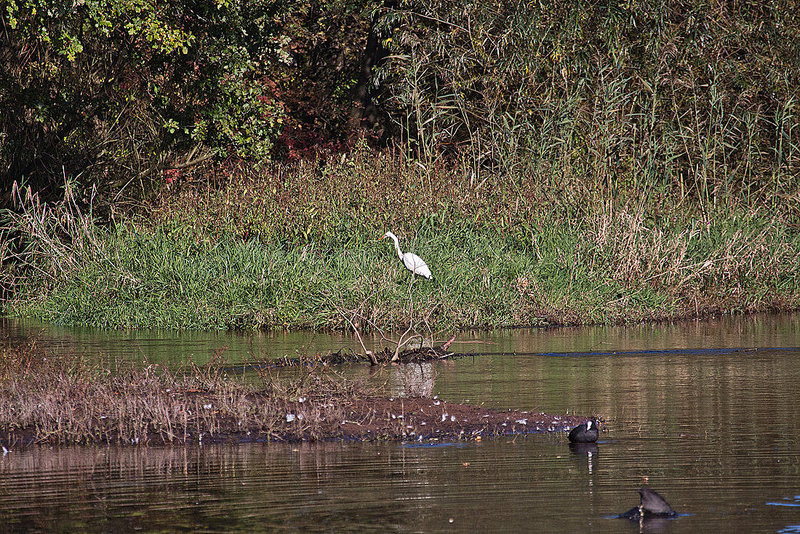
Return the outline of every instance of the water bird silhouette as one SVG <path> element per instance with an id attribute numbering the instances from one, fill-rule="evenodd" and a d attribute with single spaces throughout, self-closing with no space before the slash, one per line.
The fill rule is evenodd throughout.
<path id="1" fill-rule="evenodd" d="M 568 438 L 571 443 L 593 443 L 597 441 L 599 435 L 598 432 L 598 423 L 594 420 L 590 420 L 573 428 L 569 433 Z"/>
<path id="2" fill-rule="evenodd" d="M 635 521 L 646 520 L 650 518 L 665 518 L 674 517 L 678 515 L 660 494 L 646 486 L 642 486 L 639 490 L 640 500 L 639 506 L 633 508 L 619 515 L 618 518 L 623 518 Z"/>

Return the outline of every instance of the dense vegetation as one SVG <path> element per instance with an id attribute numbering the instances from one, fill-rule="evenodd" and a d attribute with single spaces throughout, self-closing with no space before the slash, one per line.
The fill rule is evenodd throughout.
<path id="1" fill-rule="evenodd" d="M 91 0 L 77 4 L 60 0 L 10 0 L 3 11 L 4 38 L 0 43 L 0 59 L 4 64 L 0 80 L 0 165 L 3 181 L 32 180 L 39 186 L 60 184 L 62 172 L 115 193 L 142 194 L 152 182 L 163 178 L 159 171 L 180 168 L 212 156 L 220 161 L 230 157 L 247 158 L 255 161 L 270 157 L 281 135 L 287 136 L 280 150 L 292 150 L 308 128 L 323 136 L 346 121 L 351 90 L 358 75 L 364 38 L 368 32 L 367 4 L 279 1 L 148 2 L 137 0 Z"/>
<path id="2" fill-rule="evenodd" d="M 156 171 L 179 167 L 204 155 L 258 159 L 298 154 L 311 143 L 346 140 L 361 126 L 374 126 L 381 135 L 399 140 L 426 164 L 457 149 L 470 154 L 471 171 L 500 170 L 530 179 L 539 187 L 560 186 L 577 181 L 611 181 L 633 186 L 649 181 L 695 189 L 709 197 L 736 186 L 751 192 L 768 186 L 780 194 L 798 171 L 798 78 L 800 74 L 800 7 L 793 1 L 717 3 L 697 0 L 612 2 L 463 3 L 455 0 L 294 2 L 290 0 L 244 2 L 114 1 L 9 0 L 3 13 L 4 33 L 0 56 L 5 67 L 0 75 L 0 165 L 3 181 L 39 179 L 60 185 L 63 174 L 119 190 L 131 183 L 162 178 Z"/>
<path id="3" fill-rule="evenodd" d="M 797 2 L 593 2 L 465 3 L 452 0 L 362 2 L 138 2 L 12 0 L 3 14 L 7 38 L 0 43 L 0 144 L 0 172 L 11 207 L 0 235 L 0 279 L 10 312 L 61 322 L 111 326 L 216 327 L 346 327 L 364 325 L 490 326 L 608 322 L 668 318 L 718 312 L 796 309 L 800 301 L 800 118 L 800 22 Z M 374 241 L 390 228 L 431 264 L 436 282 L 410 285 L 388 244 Z"/>
<path id="4" fill-rule="evenodd" d="M 82 192 L 68 188 L 66 201 L 50 206 L 20 192 L 22 210 L 14 221 L 29 237 L 24 259 L 35 274 L 16 278 L 16 298 L 6 303 L 9 310 L 55 322 L 116 327 L 215 328 L 240 327 L 391 327 L 414 322 L 424 330 L 451 327 L 603 323 L 675 318 L 713 313 L 795 309 L 800 301 L 800 233 L 787 225 L 788 215 L 767 207 L 727 202 L 697 206 L 690 201 L 674 206 L 675 196 L 654 191 L 647 195 L 583 201 L 579 207 L 563 199 L 549 200 L 517 190 L 511 178 L 493 180 L 480 187 L 457 170 L 414 171 L 393 156 L 376 157 L 366 148 L 333 165 L 304 164 L 288 170 L 277 167 L 251 177 L 238 175 L 221 187 L 184 187 L 151 206 L 146 216 L 120 222 L 110 228 L 99 227 L 78 204 Z M 413 283 L 387 241 L 377 242 L 385 229 L 398 231 L 403 249 L 416 252 L 429 262 L 435 279 Z"/>

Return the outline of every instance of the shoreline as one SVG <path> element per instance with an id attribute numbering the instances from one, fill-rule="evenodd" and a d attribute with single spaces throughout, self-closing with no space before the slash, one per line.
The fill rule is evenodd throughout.
<path id="1" fill-rule="evenodd" d="M 6 426 L 0 427 L 0 445 L 8 450 L 44 445 L 52 446 L 93 445 L 146 446 L 241 443 L 360 442 L 388 441 L 404 443 L 427 443 L 473 441 L 504 436 L 544 433 L 566 434 L 573 426 L 586 422 L 592 417 L 549 414 L 524 410 L 495 410 L 469 404 L 449 403 L 436 397 L 372 397 L 356 400 L 348 407 L 347 419 L 317 422 L 313 430 L 304 427 L 305 412 L 301 402 L 287 407 L 287 418 L 294 416 L 282 430 L 274 432 L 262 429 L 236 430 L 236 421 L 218 421 L 216 431 L 200 427 L 168 436 L 162 433 L 152 433 L 125 441 L 112 434 L 100 439 L 85 438 L 69 440 L 57 434 L 39 435 L 32 428 L 10 429 Z"/>
<path id="2" fill-rule="evenodd" d="M 457 335 L 461 333 L 529 329 L 553 329 L 579 327 L 588 327 L 654 325 L 719 319 L 727 317 L 746 317 L 762 315 L 769 316 L 800 313 L 800 303 L 783 306 L 771 306 L 750 310 L 742 310 L 738 307 L 723 308 L 717 307 L 704 309 L 693 312 L 688 310 L 683 313 L 665 314 L 654 314 L 650 317 L 634 319 L 621 318 L 610 322 L 597 321 L 554 323 L 539 322 L 501 325 L 502 326 L 478 325 L 457 326 L 453 328 Z M 177 332 L 224 331 L 242 333 L 255 330 L 262 333 L 303 332 L 311 334 L 354 334 L 352 327 L 338 324 L 334 326 L 312 326 L 307 324 L 291 325 L 286 324 L 270 326 L 262 325 L 258 327 L 235 325 L 228 328 L 210 329 L 173 327 L 125 326 L 107 327 L 113 330 L 159 329 Z M 39 315 L 22 313 L 15 313 L 0 313 L 0 319 L 23 321 L 29 320 L 38 321 L 44 325 L 71 328 L 75 327 L 104 328 L 101 326 L 84 323 L 67 323 L 47 321 Z M 388 332 L 397 332 L 407 330 L 409 324 L 397 324 L 390 327 Z M 380 330 L 368 327 L 358 330 L 362 334 L 372 334 Z M 12 306 L 24 309 L 25 304 L 17 303 Z M 364 359 L 358 354 L 352 361 L 359 361 Z"/>
<path id="3" fill-rule="evenodd" d="M 367 386 L 364 382 L 343 377 L 330 369 L 310 368 L 297 377 L 283 378 L 269 369 L 255 369 L 252 374 L 227 373 L 219 359 L 202 366 L 192 364 L 178 372 L 156 365 L 115 370 L 74 354 L 52 355 L 37 346 L 35 338 L 24 342 L 0 339 L 0 443 L 6 450 L 38 444 L 56 445 L 91 444 L 149 445 L 249 441 L 388 441 L 421 442 L 476 440 L 491 436 L 537 432 L 561 432 L 589 418 L 518 410 L 501 411 L 468 404 L 450 403 L 436 397 L 386 397 L 377 386 Z"/>

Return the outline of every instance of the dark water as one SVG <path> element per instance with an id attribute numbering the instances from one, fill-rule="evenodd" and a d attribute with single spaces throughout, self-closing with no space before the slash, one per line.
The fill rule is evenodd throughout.
<path id="1" fill-rule="evenodd" d="M 437 394 L 449 401 L 467 401 L 494 407 L 598 415 L 607 421 L 596 451 L 571 451 L 564 435 L 532 435 L 432 446 L 348 443 L 157 448 L 85 448 L 14 450 L 0 458 L 0 530 L 79 531 L 543 531 L 637 532 L 640 525 L 610 517 L 635 505 L 643 476 L 683 515 L 677 519 L 644 526 L 649 532 L 800 532 L 800 348 L 800 317 L 782 316 L 630 328 L 584 329 L 476 334 L 458 349 L 496 353 L 436 364 L 398 368 L 388 385 L 398 393 L 407 390 Z M 264 342 L 245 341 L 241 359 L 293 349 L 280 336 L 272 349 L 267 335 Z M 111 341 L 94 332 L 96 346 L 109 345 L 119 354 L 142 349 L 141 337 L 129 343 L 119 332 Z M 198 355 L 232 342 L 217 334 L 205 345 L 193 339 Z M 350 344 L 351 339 L 319 337 L 297 341 L 299 345 Z M 61 332 L 61 349 L 87 333 Z M 166 339 L 145 346 L 170 346 Z M 174 345 L 186 347 L 179 337 Z"/>

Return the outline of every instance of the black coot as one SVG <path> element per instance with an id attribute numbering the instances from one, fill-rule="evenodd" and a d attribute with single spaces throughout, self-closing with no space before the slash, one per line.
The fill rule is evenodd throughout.
<path id="1" fill-rule="evenodd" d="M 598 426 L 596 420 L 590 420 L 573 428 L 569 433 L 568 437 L 570 442 L 575 443 L 593 443 L 597 441 L 598 437 Z"/>
<path id="2" fill-rule="evenodd" d="M 655 491 L 645 486 L 639 488 L 640 500 L 640 505 L 618 516 L 621 518 L 625 518 L 637 521 L 641 519 L 653 518 L 657 517 L 664 518 L 677 516 L 677 514 L 666 501 L 664 498 Z"/>

